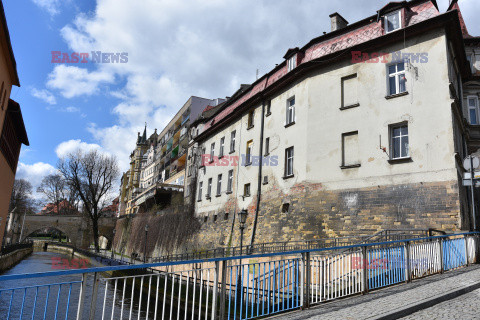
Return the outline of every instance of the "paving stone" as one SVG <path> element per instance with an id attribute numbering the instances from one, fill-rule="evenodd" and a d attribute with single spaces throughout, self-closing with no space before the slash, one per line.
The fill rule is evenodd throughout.
<path id="1" fill-rule="evenodd" d="M 480 282 L 480 266 L 475 265 L 467 268 L 463 268 L 417 280 L 407 284 L 402 284 L 375 291 L 363 296 L 355 296 L 322 304 L 303 311 L 298 311 L 276 316 L 275 319 L 295 320 L 300 319 L 320 319 L 324 320 L 337 319 L 374 319 L 436 297 L 441 296 L 450 291 L 467 287 Z M 480 289 L 410 315 L 407 319 L 480 319 Z M 466 303 L 461 302 L 467 297 Z M 422 315 L 423 311 L 430 312 Z"/>

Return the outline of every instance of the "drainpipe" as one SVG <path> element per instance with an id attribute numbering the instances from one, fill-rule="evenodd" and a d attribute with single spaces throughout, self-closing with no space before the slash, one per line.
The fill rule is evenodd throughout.
<path id="1" fill-rule="evenodd" d="M 253 245 L 254 243 L 257 224 L 261 197 L 262 176 L 263 160 L 263 149 L 264 129 L 265 107 L 265 101 L 263 98 L 262 103 L 261 123 L 260 138 L 260 146 L 259 150 L 260 158 L 258 174 L 257 200 L 255 214 L 250 243 L 249 253 L 253 252 Z"/>

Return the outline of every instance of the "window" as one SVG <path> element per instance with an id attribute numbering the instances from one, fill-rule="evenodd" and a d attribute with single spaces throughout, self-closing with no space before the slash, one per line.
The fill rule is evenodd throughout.
<path id="1" fill-rule="evenodd" d="M 295 97 L 293 97 L 287 100 L 286 115 L 286 123 L 285 125 L 287 126 L 295 123 Z"/>
<path id="2" fill-rule="evenodd" d="M 469 118 L 470 124 L 474 125 L 478 125 L 479 124 L 479 120 L 478 115 L 479 117 L 478 102 L 478 97 L 474 96 L 471 96 L 467 97 L 468 102 Z"/>
<path id="3" fill-rule="evenodd" d="M 252 160 L 252 156 L 253 140 L 249 140 L 247 143 L 246 148 L 246 165 L 251 164 Z"/>
<path id="4" fill-rule="evenodd" d="M 198 199 L 196 200 L 201 201 L 202 199 L 202 194 L 203 182 L 200 182 L 199 184 L 198 195 Z"/>
<path id="5" fill-rule="evenodd" d="M 213 162 L 214 160 L 214 159 L 215 143 L 212 143 L 211 146 L 210 158 L 210 162 Z"/>
<path id="6" fill-rule="evenodd" d="M 222 178 L 222 174 L 220 174 L 218 175 L 217 186 L 217 196 L 220 196 L 221 194 L 221 190 Z"/>
<path id="7" fill-rule="evenodd" d="M 271 114 L 271 101 L 270 99 L 267 103 L 266 108 L 266 116 L 272 115 Z"/>
<path id="8" fill-rule="evenodd" d="M 356 132 L 351 132 L 342 134 L 342 168 L 356 167 L 360 166 L 359 154 L 358 137 L 358 131 L 354 131 Z"/>
<path id="9" fill-rule="evenodd" d="M 206 197 L 207 199 L 211 197 L 212 182 L 212 178 L 209 178 L 208 181 L 207 188 L 207 192 Z"/>
<path id="10" fill-rule="evenodd" d="M 217 220 L 217 215 L 214 215 L 213 220 L 215 223 Z"/>
<path id="11" fill-rule="evenodd" d="M 405 69 L 404 62 L 399 62 L 401 63 L 393 64 L 388 66 L 388 79 L 389 91 L 389 95 L 393 95 L 401 93 L 406 92 L 406 86 Z"/>
<path id="12" fill-rule="evenodd" d="M 399 10 L 394 12 L 393 12 L 385 16 L 385 27 L 386 33 L 388 33 L 396 30 L 401 28 L 401 11 Z"/>
<path id="13" fill-rule="evenodd" d="M 254 127 L 254 110 L 251 110 L 248 114 L 248 120 L 247 129 L 249 129 L 253 127 Z"/>
<path id="14" fill-rule="evenodd" d="M 268 136 L 265 141 L 265 156 L 269 155 L 269 145 L 270 139 Z"/>
<path id="15" fill-rule="evenodd" d="M 295 55 L 290 58 L 289 58 L 287 62 L 288 66 L 288 71 L 289 71 L 293 70 L 296 66 L 296 55 Z"/>
<path id="16" fill-rule="evenodd" d="M 233 169 L 231 170 L 229 170 L 228 173 L 227 189 L 227 193 L 231 193 L 232 192 L 233 182 Z"/>
<path id="17" fill-rule="evenodd" d="M 234 132 L 231 132 L 230 149 L 230 153 L 233 153 L 235 150 L 235 145 L 236 131 L 232 131 Z"/>
<path id="18" fill-rule="evenodd" d="M 408 124 L 402 124 L 398 125 L 394 125 L 390 127 L 391 143 L 391 150 L 390 155 L 391 159 L 400 159 L 409 157 L 409 145 L 408 128 Z"/>
<path id="19" fill-rule="evenodd" d="M 229 213 L 227 212 L 225 212 L 224 215 L 224 220 L 228 220 Z"/>
<path id="20" fill-rule="evenodd" d="M 471 71 L 471 72 L 475 72 L 474 69 L 473 65 L 474 63 L 474 55 L 470 54 L 467 54 L 467 60 L 468 60 Z"/>
<path id="21" fill-rule="evenodd" d="M 249 197 L 250 195 L 250 183 L 246 184 L 244 186 L 244 197 Z"/>
<path id="22" fill-rule="evenodd" d="M 224 153 L 224 147 L 225 137 L 222 137 L 220 141 L 220 150 L 219 157 L 223 157 Z"/>
<path id="23" fill-rule="evenodd" d="M 287 177 L 293 176 L 293 166 L 294 152 L 294 148 L 293 146 L 291 147 L 286 149 L 285 152 L 285 172 L 284 176 Z"/>
<path id="24" fill-rule="evenodd" d="M 352 75 L 348 76 L 341 79 L 341 109 L 354 107 L 360 105 L 358 104 L 357 77 L 357 73 Z"/>
<path id="25" fill-rule="evenodd" d="M 205 224 L 208 220 L 208 216 L 204 216 L 204 222 Z"/>
<path id="26" fill-rule="evenodd" d="M 288 213 L 289 209 L 289 203 L 286 203 L 282 204 L 282 213 Z"/>

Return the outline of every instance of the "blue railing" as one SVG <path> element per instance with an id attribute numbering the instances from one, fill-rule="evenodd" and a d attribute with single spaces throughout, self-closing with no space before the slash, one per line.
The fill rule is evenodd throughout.
<path id="1" fill-rule="evenodd" d="M 373 243 L 243 256 L 105 267 L 13 275 L 0 276 L 0 319 L 164 319 L 252 319 L 300 308 L 307 308 L 311 305 L 334 299 L 357 294 L 407 281 L 427 275 L 457 268 L 476 262 L 479 242 L 479 232 Z M 26 278 L 32 283 L 28 286 L 15 285 Z M 115 273 L 115 277 L 101 276 L 107 274 Z"/>

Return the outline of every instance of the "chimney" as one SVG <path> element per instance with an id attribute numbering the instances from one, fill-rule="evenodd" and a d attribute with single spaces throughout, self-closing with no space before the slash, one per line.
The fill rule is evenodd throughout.
<path id="1" fill-rule="evenodd" d="M 347 26 L 348 25 L 348 21 L 342 17 L 339 13 L 335 12 L 329 16 L 331 20 L 331 30 L 332 32 L 343 28 Z"/>

